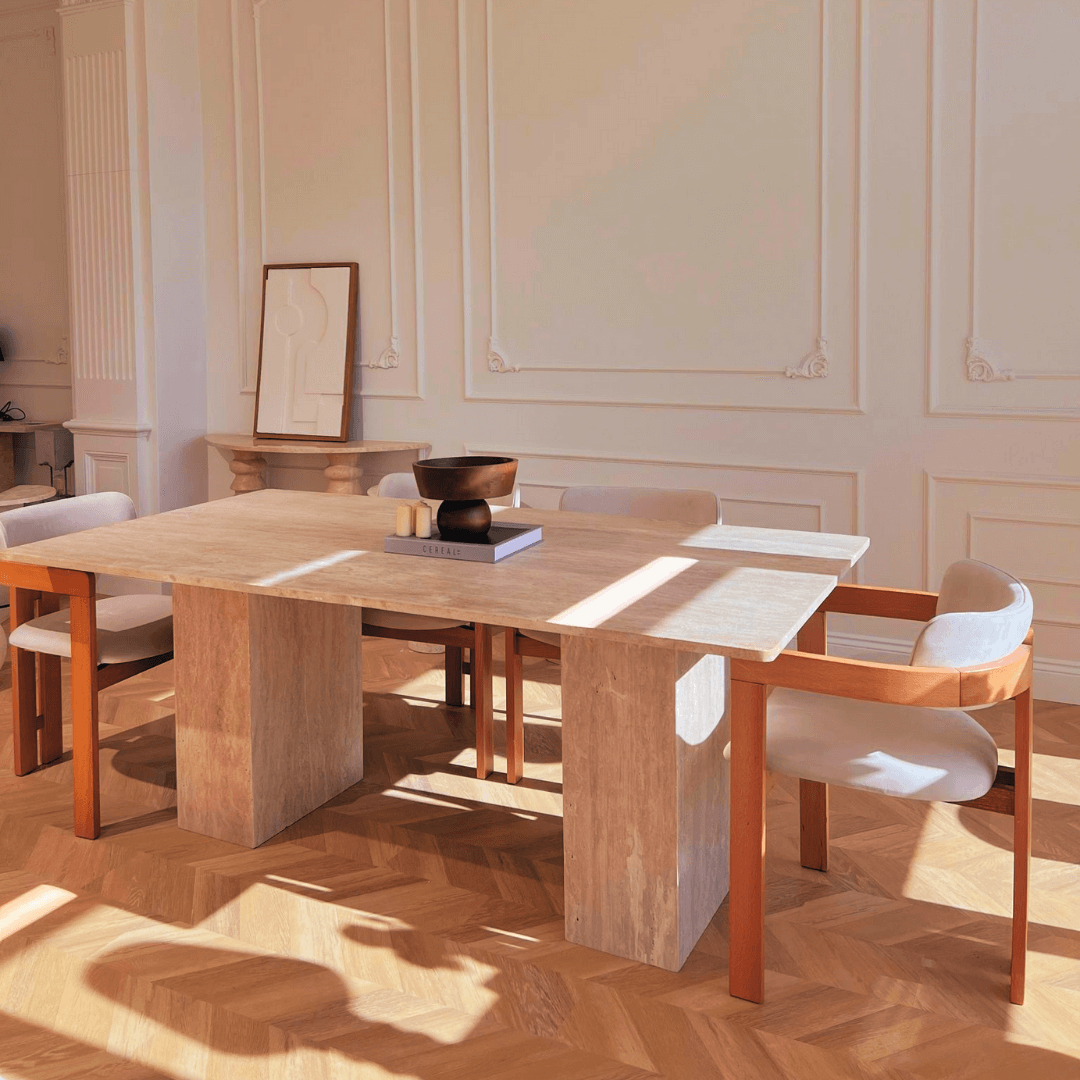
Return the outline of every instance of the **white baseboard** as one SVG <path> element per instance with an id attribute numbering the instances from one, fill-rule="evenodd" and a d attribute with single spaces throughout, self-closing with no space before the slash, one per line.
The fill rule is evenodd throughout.
<path id="1" fill-rule="evenodd" d="M 1036 654 L 1034 669 L 1034 690 L 1036 699 L 1072 704 L 1080 704 L 1080 661 L 1040 657 Z M 837 655 L 895 663 L 905 663 L 911 655 L 912 642 L 902 639 L 829 632 L 829 646 Z"/>

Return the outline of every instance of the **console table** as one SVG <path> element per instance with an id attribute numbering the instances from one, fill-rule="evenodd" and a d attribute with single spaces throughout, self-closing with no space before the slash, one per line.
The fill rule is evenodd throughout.
<path id="1" fill-rule="evenodd" d="M 235 476 L 230 489 L 237 494 L 261 490 L 268 487 L 266 480 L 266 454 L 306 455 L 324 455 L 329 461 L 324 471 L 327 492 L 339 494 L 365 494 L 361 462 L 367 455 L 412 452 L 415 461 L 430 452 L 431 444 L 420 442 L 367 440 L 346 442 L 301 441 L 255 438 L 249 435 L 227 434 L 208 434 L 204 437 L 208 444 L 231 453 L 230 469 Z M 378 464 L 378 459 L 373 459 L 372 464 Z"/>

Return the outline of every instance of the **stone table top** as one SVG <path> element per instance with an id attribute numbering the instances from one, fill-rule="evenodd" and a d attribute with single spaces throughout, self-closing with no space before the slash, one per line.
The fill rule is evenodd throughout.
<path id="1" fill-rule="evenodd" d="M 268 489 L 0 551 L 0 560 L 235 591 L 267 594 L 649 645 L 756 660 L 773 660 L 870 545 L 866 537 L 720 525 L 704 526 L 558 511 L 492 507 L 501 520 L 544 526 L 543 542 L 494 565 L 383 553 L 383 538 L 393 533 L 397 499 L 347 499 L 332 494 Z"/>

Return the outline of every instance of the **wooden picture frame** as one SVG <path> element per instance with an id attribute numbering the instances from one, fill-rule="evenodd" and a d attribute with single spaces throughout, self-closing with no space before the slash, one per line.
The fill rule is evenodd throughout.
<path id="1" fill-rule="evenodd" d="M 348 441 L 351 409 L 356 346 L 359 266 L 356 262 L 330 263 L 268 264 L 263 267 L 258 369 L 252 437 L 259 439 L 341 442 Z M 340 423 L 331 425 L 321 410 L 332 409 L 331 399 L 336 398 L 336 393 L 313 393 L 309 408 L 315 411 L 315 420 L 285 420 L 284 407 L 292 409 L 295 403 L 287 384 L 276 390 L 264 384 L 272 375 L 266 354 L 269 343 L 267 339 L 268 297 L 272 272 L 336 270 L 348 269 L 347 295 L 343 298 L 346 310 L 342 312 L 342 281 L 325 280 L 324 285 L 334 287 L 337 302 L 327 314 L 327 323 L 318 339 L 295 346 L 290 339 L 304 329 L 303 312 L 297 304 L 282 305 L 278 310 L 280 317 L 286 306 L 297 312 L 300 321 L 293 330 L 278 328 L 279 352 L 281 338 L 288 340 L 286 370 L 297 361 L 295 349 L 310 343 L 315 348 L 324 341 L 328 332 L 333 332 L 339 341 L 344 337 L 344 353 L 341 366 L 341 390 Z M 272 394 L 276 394 L 274 405 L 280 406 L 277 419 L 270 415 L 261 416 L 261 410 Z M 332 344 L 335 367 L 324 376 L 337 386 L 337 357 L 341 354 Z M 289 427 L 293 423 L 325 429 L 304 431 Z M 297 278 L 293 275 L 284 278 L 291 290 L 295 288 Z M 306 286 L 319 294 L 309 274 Z M 326 297 L 322 296 L 323 308 L 329 307 Z M 334 431 L 324 430 L 333 425 Z M 291 378 L 297 373 L 293 367 Z"/>

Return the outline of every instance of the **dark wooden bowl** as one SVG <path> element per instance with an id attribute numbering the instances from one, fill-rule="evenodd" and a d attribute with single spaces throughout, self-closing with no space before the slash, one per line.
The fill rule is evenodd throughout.
<path id="1" fill-rule="evenodd" d="M 517 459 L 501 457 L 464 456 L 460 457 L 434 458 L 412 464 L 420 496 L 442 502 L 436 519 L 441 538 L 449 540 L 480 542 L 485 538 L 491 523 L 491 515 L 486 500 L 507 495 L 513 491 L 517 467 Z"/>
<path id="2" fill-rule="evenodd" d="M 510 494 L 513 490 L 517 467 L 517 459 L 504 457 L 464 456 L 459 457 L 433 458 L 413 463 L 413 470 L 421 497 L 437 500 L 466 501 L 501 497 Z"/>

